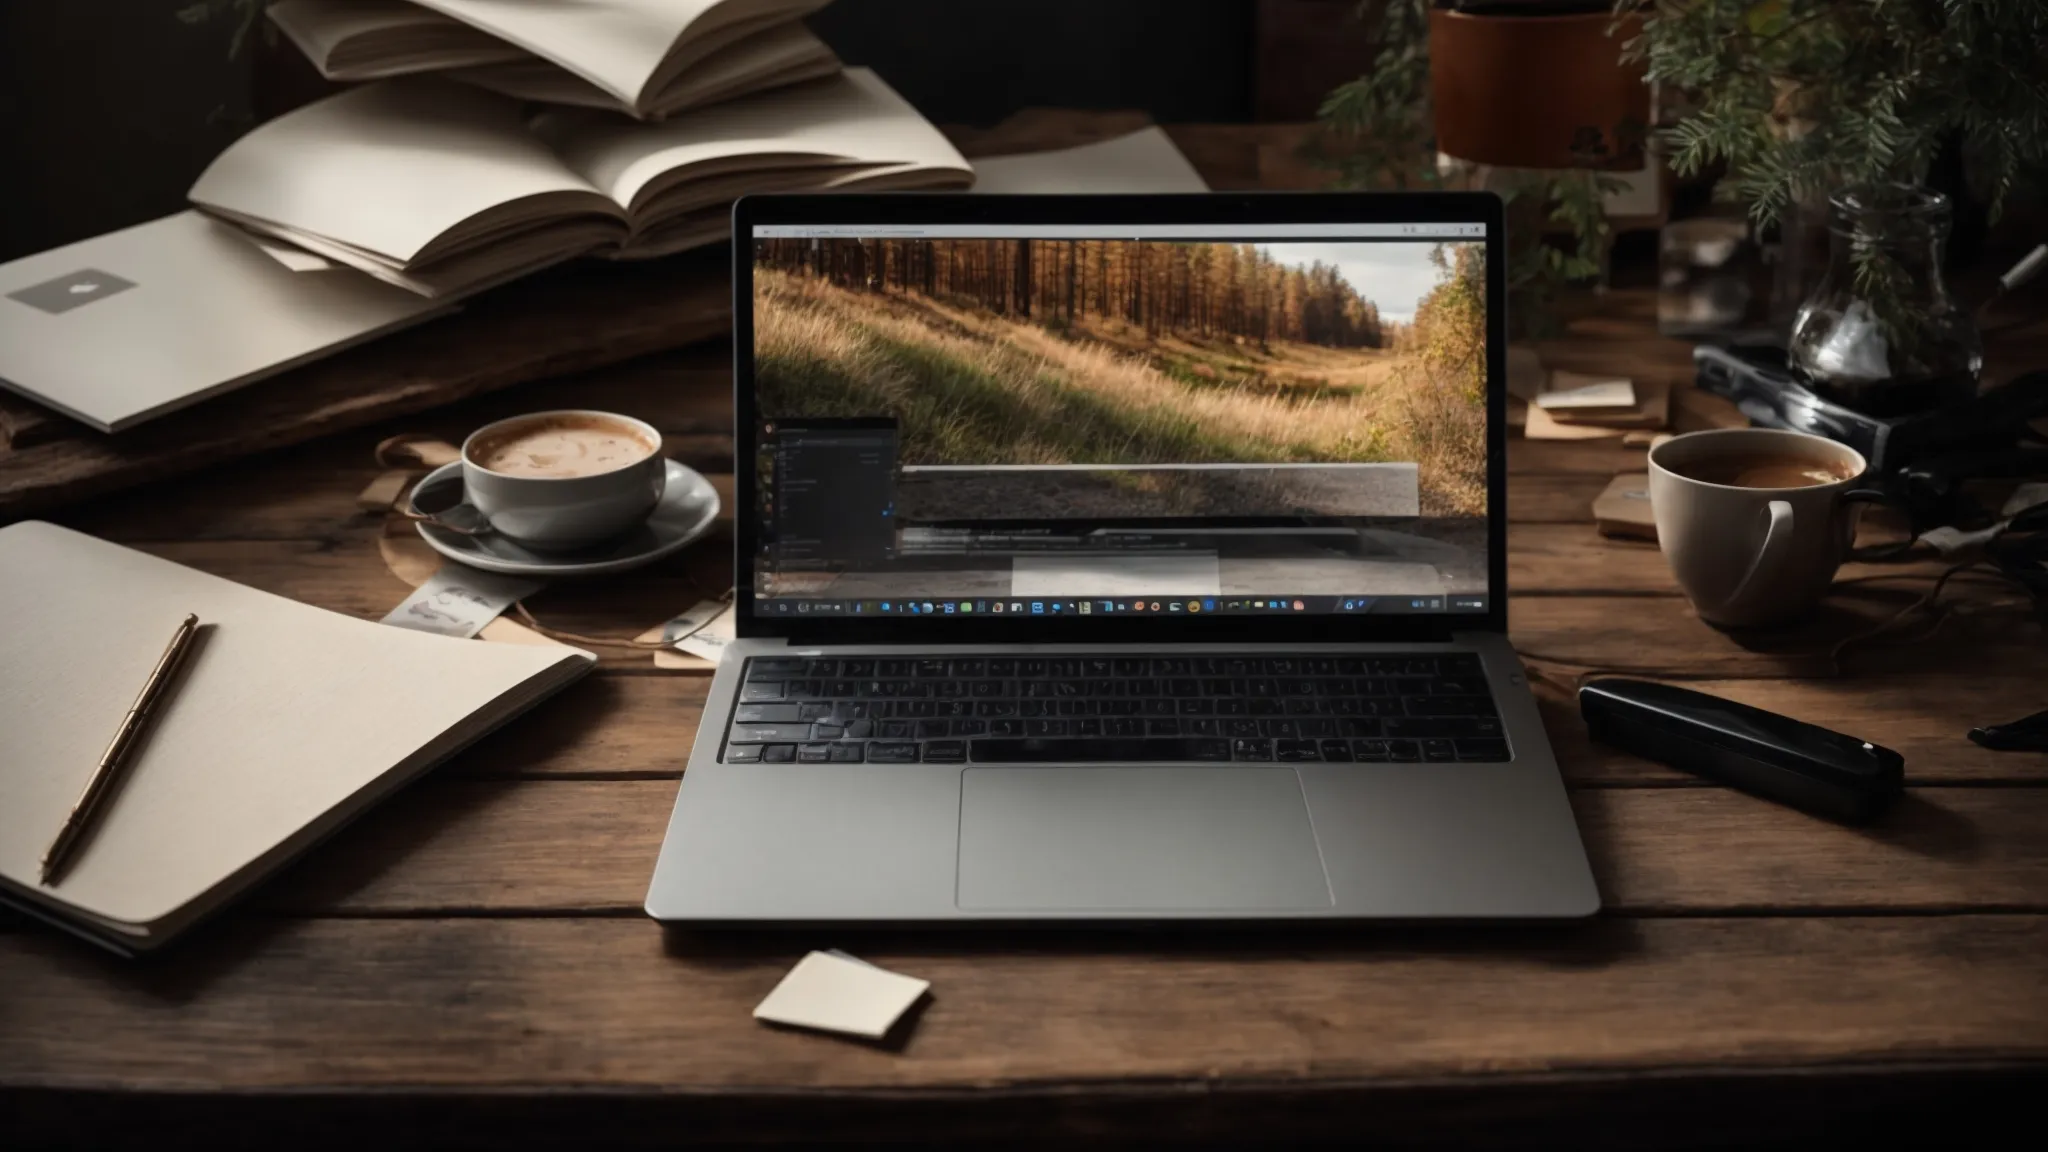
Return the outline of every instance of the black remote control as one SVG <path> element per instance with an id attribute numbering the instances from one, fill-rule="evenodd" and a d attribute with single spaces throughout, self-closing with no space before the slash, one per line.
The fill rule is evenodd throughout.
<path id="1" fill-rule="evenodd" d="M 1579 690 L 1580 711 L 1594 740 L 1815 814 L 1850 823 L 1866 822 L 1887 807 L 1903 791 L 1903 759 L 1898 753 L 1860 739 L 1696 691 L 1643 681 L 1603 678 Z"/>

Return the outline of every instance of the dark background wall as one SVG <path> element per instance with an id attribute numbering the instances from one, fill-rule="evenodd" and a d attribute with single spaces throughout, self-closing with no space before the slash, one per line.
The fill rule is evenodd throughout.
<path id="1" fill-rule="evenodd" d="M 936 123 L 989 124 L 1028 106 L 1145 109 L 1161 122 L 1227 122 L 1304 117 L 1326 83 L 1314 77 L 1313 51 L 1326 42 L 1332 10 L 1348 23 L 1356 0 L 839 0 L 812 19 L 813 26 L 849 63 L 871 65 Z M 259 37 L 232 56 L 233 18 L 188 26 L 176 14 L 193 0 L 0 0 L 0 261 L 176 211 L 190 182 L 211 158 L 255 121 L 278 69 L 303 68 L 288 45 L 265 49 Z M 1283 59 L 1263 67 L 1302 91 L 1277 105 L 1259 92 L 1259 43 L 1280 47 Z M 1316 25 L 1297 25 L 1291 41 L 1271 36 L 1276 19 L 1297 8 L 1316 12 Z"/>

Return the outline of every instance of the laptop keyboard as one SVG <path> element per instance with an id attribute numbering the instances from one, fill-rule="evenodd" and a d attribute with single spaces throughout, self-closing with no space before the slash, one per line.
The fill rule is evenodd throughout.
<path id="1" fill-rule="evenodd" d="M 957 763 L 994 764 L 1100 762 L 1432 762 L 1509 760 L 1511 754 L 1477 657 L 1469 654 L 1397 654 L 1360 657 L 1235 655 L 1150 657 L 1123 655 L 1031 657 L 750 658 L 723 754 L 727 763 Z"/>

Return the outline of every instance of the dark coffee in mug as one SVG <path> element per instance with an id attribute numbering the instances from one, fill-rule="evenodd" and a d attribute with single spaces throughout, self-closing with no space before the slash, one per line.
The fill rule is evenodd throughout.
<path id="1" fill-rule="evenodd" d="M 1834 484 L 1855 477 L 1843 465 L 1829 461 L 1772 453 L 1748 452 L 1713 456 L 1686 462 L 1671 469 L 1677 474 L 1703 483 L 1750 489 L 1790 489 Z"/>

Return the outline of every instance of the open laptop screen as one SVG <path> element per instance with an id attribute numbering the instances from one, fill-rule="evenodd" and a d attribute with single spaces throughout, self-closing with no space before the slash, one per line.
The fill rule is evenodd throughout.
<path id="1" fill-rule="evenodd" d="M 755 476 L 752 612 L 772 616 L 1091 616 L 1484 613 L 1489 609 L 1486 228 L 1478 223 L 1189 225 L 755 225 L 751 230 Z"/>

